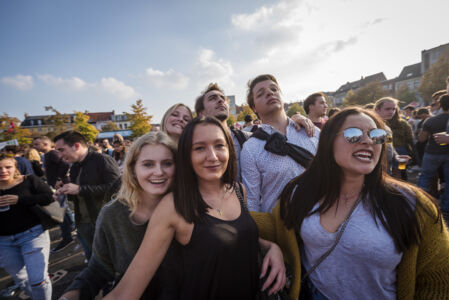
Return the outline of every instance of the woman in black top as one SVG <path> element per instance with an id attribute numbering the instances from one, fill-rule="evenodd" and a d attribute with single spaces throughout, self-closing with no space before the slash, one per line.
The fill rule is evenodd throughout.
<path id="1" fill-rule="evenodd" d="M 285 270 L 280 249 L 277 245 L 258 238 L 257 228 L 244 206 L 243 197 L 239 201 L 239 195 L 242 191 L 235 182 L 236 162 L 232 139 L 219 120 L 211 117 L 195 119 L 186 126 L 180 138 L 176 160 L 177 167 L 173 192 L 164 197 L 152 216 L 142 244 L 126 273 L 118 285 L 105 299 L 138 299 L 153 276 L 174 237 L 179 246 L 180 254 L 178 292 L 181 299 L 255 299 L 258 288 L 259 272 L 257 264 L 258 243 L 268 251 L 264 261 L 263 274 L 269 264 L 271 268 L 270 274 L 264 285 L 264 289 L 276 280 L 270 289 L 270 293 L 277 291 L 285 284 Z"/>
<path id="2" fill-rule="evenodd" d="M 48 273 L 48 264 L 50 240 L 48 231 L 43 228 L 38 217 L 33 213 L 32 209 L 36 204 L 45 205 L 53 202 L 52 193 L 48 185 L 34 175 L 23 176 L 18 172 L 16 160 L 12 157 L 0 154 L 0 267 L 4 268 L 23 289 L 35 300 L 51 300 L 52 288 Z"/>

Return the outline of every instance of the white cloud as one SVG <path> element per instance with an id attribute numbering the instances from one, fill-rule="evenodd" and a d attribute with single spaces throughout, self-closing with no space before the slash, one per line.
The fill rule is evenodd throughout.
<path id="1" fill-rule="evenodd" d="M 300 35 L 303 29 L 301 17 L 304 16 L 304 12 L 310 9 L 302 5 L 302 1 L 292 0 L 285 0 L 269 6 L 263 6 L 257 9 L 253 13 L 247 14 L 239 14 L 231 16 L 231 21 L 234 30 L 232 34 L 239 39 L 243 41 L 248 41 L 251 47 L 253 52 L 269 52 L 276 51 L 285 45 L 295 43 L 299 41 Z"/>
<path id="2" fill-rule="evenodd" d="M 176 89 L 183 89 L 187 87 L 189 82 L 189 78 L 183 74 L 175 71 L 171 69 L 165 72 L 151 68 L 146 69 L 146 75 L 150 83 L 155 86 L 161 88 L 166 87 Z"/>
<path id="3" fill-rule="evenodd" d="M 101 90 L 112 95 L 114 95 L 121 99 L 130 99 L 138 97 L 138 95 L 134 89 L 130 86 L 127 85 L 121 81 L 118 80 L 112 77 L 108 77 L 106 78 L 102 78 L 100 82 L 99 86 Z"/>
<path id="4" fill-rule="evenodd" d="M 0 82 L 5 85 L 10 86 L 16 89 L 21 90 L 27 90 L 32 89 L 32 88 L 34 84 L 33 77 L 28 75 L 20 75 L 20 74 L 13 77 L 4 77 L 0 79 Z"/>
<path id="5" fill-rule="evenodd" d="M 201 48 L 199 52 L 197 63 L 197 70 L 199 78 L 199 84 L 202 86 L 210 82 L 217 82 L 222 86 L 226 88 L 230 88 L 234 86 L 232 79 L 234 72 L 231 62 L 227 60 L 221 58 L 217 58 L 215 52 L 210 49 Z"/>
<path id="6" fill-rule="evenodd" d="M 68 88 L 74 90 L 81 90 L 87 87 L 88 84 L 83 80 L 78 77 L 74 77 L 65 79 L 48 74 L 44 74 L 42 75 L 38 75 L 36 76 L 46 84 L 50 86 L 56 86 L 64 88 Z"/>

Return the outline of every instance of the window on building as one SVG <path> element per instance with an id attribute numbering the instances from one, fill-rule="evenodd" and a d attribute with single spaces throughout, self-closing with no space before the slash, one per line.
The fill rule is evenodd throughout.
<path id="1" fill-rule="evenodd" d="M 124 125 L 126 130 L 128 128 L 128 124 L 126 123 Z"/>
<path id="2" fill-rule="evenodd" d="M 119 125 L 120 129 L 123 129 L 123 125 L 120 123 Z"/>

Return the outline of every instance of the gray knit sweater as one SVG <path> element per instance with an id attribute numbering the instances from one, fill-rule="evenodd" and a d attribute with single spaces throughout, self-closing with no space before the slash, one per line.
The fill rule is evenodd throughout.
<path id="1" fill-rule="evenodd" d="M 146 230 L 147 224 L 141 225 L 132 224 L 129 218 L 130 211 L 128 207 L 117 200 L 113 200 L 103 207 L 97 219 L 93 248 L 93 253 L 88 265 L 74 280 L 72 284 L 68 287 L 66 291 L 80 289 L 80 299 L 93 299 L 108 282 L 114 282 L 116 284 L 124 274 L 137 251 L 143 239 Z M 160 292 L 159 287 L 159 277 L 157 273 L 142 298 L 150 299 L 157 299 Z"/>

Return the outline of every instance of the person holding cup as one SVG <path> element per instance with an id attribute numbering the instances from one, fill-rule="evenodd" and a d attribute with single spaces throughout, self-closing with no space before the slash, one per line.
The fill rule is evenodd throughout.
<path id="1" fill-rule="evenodd" d="M 418 186 L 425 190 L 429 190 L 429 183 L 432 177 L 436 174 L 439 167 L 441 166 L 443 170 L 445 181 L 447 182 L 449 178 L 449 154 L 448 133 L 447 135 L 449 124 L 449 95 L 440 96 L 439 101 L 443 112 L 440 114 L 429 118 L 424 122 L 422 130 L 417 139 L 421 142 L 428 141 L 423 158 L 422 165 L 421 174 L 418 181 Z M 449 216 L 449 188 L 445 188 L 444 192 L 440 197 L 440 201 L 443 214 L 447 219 Z"/>
<path id="2" fill-rule="evenodd" d="M 36 204 L 43 205 L 49 204 L 53 201 L 51 188 L 34 174 L 24 176 L 19 174 L 15 157 L 0 153 L 0 267 L 5 269 L 25 292 L 35 300 L 50 300 L 52 295 L 52 287 L 48 272 L 48 264 L 50 245 L 49 232 L 43 226 L 39 218 L 33 210 Z"/>

